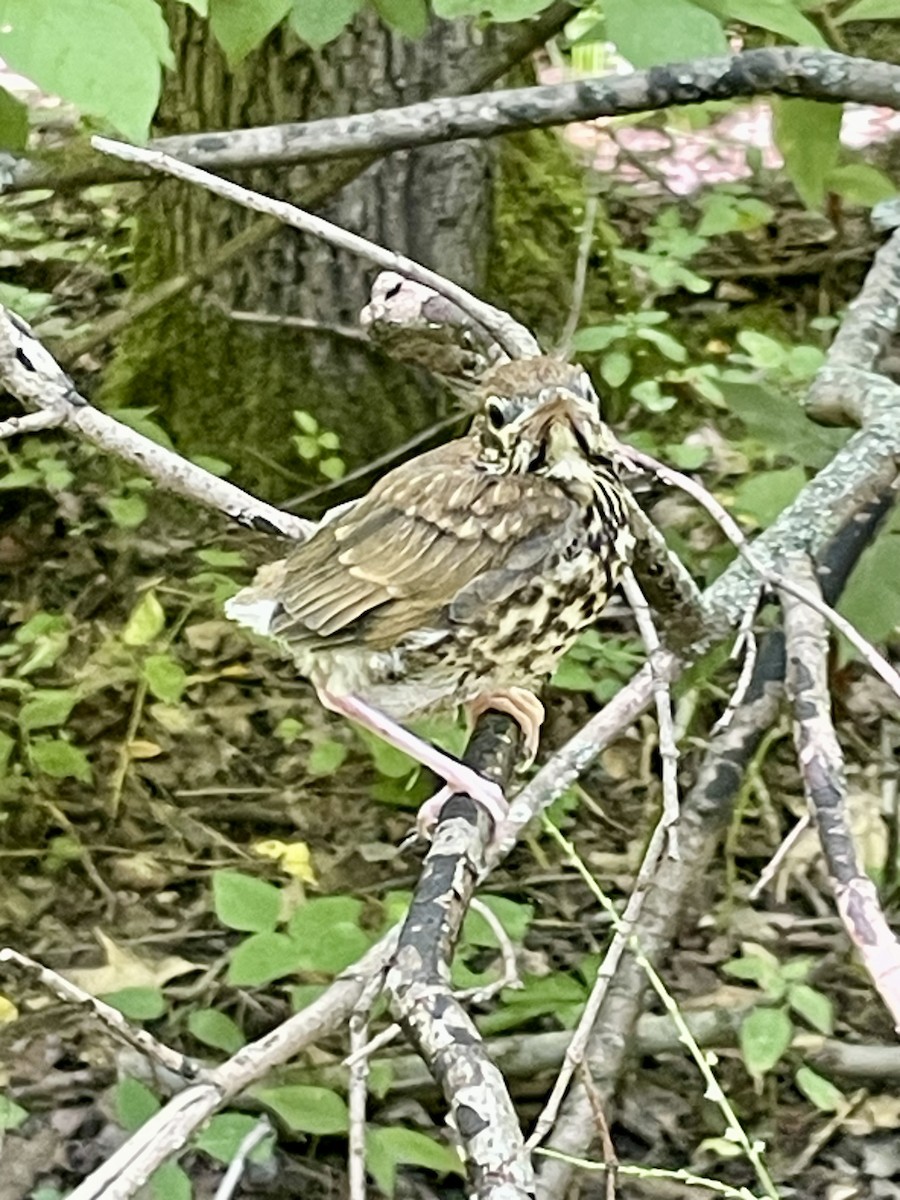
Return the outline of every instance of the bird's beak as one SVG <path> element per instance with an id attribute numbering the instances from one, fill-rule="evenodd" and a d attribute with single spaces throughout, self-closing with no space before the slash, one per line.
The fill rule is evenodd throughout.
<path id="1" fill-rule="evenodd" d="M 561 392 L 546 407 L 544 414 L 547 423 L 545 427 L 554 450 L 558 453 L 590 446 L 595 437 L 597 421 L 596 413 L 581 399 L 567 392 Z"/>

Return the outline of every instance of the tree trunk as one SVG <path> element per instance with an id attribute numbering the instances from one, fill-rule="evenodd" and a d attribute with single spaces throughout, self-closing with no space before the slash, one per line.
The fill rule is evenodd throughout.
<path id="1" fill-rule="evenodd" d="M 355 324 L 375 271 L 354 257 L 284 228 L 216 275 L 214 282 L 136 322 L 123 340 L 105 386 L 105 398 L 118 404 L 154 404 L 182 452 L 217 456 L 233 464 L 238 482 L 271 498 L 283 499 L 317 480 L 291 444 L 294 410 L 303 409 L 341 437 L 341 453 L 349 465 L 365 462 L 434 421 L 447 401 L 433 380 L 392 363 L 328 328 Z M 386 29 L 369 10 L 323 52 L 312 52 L 285 29 L 278 29 L 234 71 L 229 71 L 207 28 L 185 4 L 167 5 L 178 69 L 164 96 L 158 118 L 158 134 L 234 128 L 335 115 L 415 101 L 446 91 L 489 61 L 492 40 L 463 22 L 433 22 L 425 37 L 414 42 Z M 368 169 L 319 210 L 331 220 L 423 262 L 477 292 L 484 287 L 490 231 L 491 144 L 456 142 L 393 155 Z M 165 180 L 147 191 L 136 217 L 135 286 L 142 291 L 216 253 L 224 243 L 262 218 L 199 190 Z M 239 180 L 261 191 L 301 203 L 327 167 L 258 169 L 242 173 Z M 239 322 L 227 315 L 233 310 L 308 318 L 326 328 L 312 332 Z"/>

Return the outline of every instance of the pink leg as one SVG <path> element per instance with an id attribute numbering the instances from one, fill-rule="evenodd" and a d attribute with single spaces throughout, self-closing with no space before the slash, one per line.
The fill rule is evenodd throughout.
<path id="1" fill-rule="evenodd" d="M 430 769 L 450 785 L 424 804 L 420 812 L 419 823 L 420 829 L 427 829 L 435 822 L 442 806 L 451 795 L 457 793 L 466 795 L 486 810 L 497 828 L 507 814 L 508 806 L 501 788 L 464 764 L 459 762 L 404 728 L 379 710 L 352 694 L 336 695 L 322 688 L 317 688 L 319 698 L 325 707 L 349 718 Z"/>

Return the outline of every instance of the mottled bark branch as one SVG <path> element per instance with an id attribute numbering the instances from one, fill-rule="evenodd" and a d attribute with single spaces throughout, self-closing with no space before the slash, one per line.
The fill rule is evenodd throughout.
<path id="1" fill-rule="evenodd" d="M 900 946 L 885 917 L 874 883 L 867 875 L 858 855 L 848 820 L 843 756 L 832 719 L 828 672 L 828 633 L 822 617 L 790 594 L 782 593 L 787 660 L 786 685 L 793 709 L 795 743 L 806 797 L 819 835 L 837 908 L 849 937 L 858 952 L 876 988 L 900 1031 Z M 817 586 L 810 560 L 796 559 L 788 562 L 787 575 L 805 588 Z"/>
<path id="2" fill-rule="evenodd" d="M 483 867 L 484 847 L 490 832 L 490 818 L 467 797 L 456 796 L 444 806 L 384 985 L 392 1013 L 426 1062 L 443 1093 L 468 1162 L 470 1179 L 477 1197 L 527 1198 L 533 1195 L 533 1171 L 503 1075 L 486 1052 L 480 1034 L 462 1004 L 452 994 L 449 969 L 461 925 Z M 507 783 L 520 753 L 520 738 L 515 722 L 499 714 L 486 714 L 473 739 L 465 760 L 496 782 Z"/>
<path id="3" fill-rule="evenodd" d="M 212 171 L 225 171 L 262 165 L 293 165 L 423 146 L 463 138 L 487 138 L 523 130 L 721 100 L 773 94 L 837 103 L 857 103 L 900 108 L 900 66 L 819 49 L 781 47 L 745 51 L 729 56 L 669 64 L 622 75 L 436 99 L 375 112 L 299 123 L 155 139 L 150 148 Z M 65 155 L 46 155 L 43 160 L 8 159 L 0 175 L 0 189 L 10 191 L 50 187 L 82 187 L 90 184 L 148 178 L 136 164 L 102 164 L 81 148 L 76 162 L 67 164 Z"/>

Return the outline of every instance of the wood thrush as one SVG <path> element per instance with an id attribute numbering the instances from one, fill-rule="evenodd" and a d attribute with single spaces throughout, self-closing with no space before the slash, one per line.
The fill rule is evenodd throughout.
<path id="1" fill-rule="evenodd" d="M 530 755 L 534 756 L 544 711 L 533 690 L 548 678 L 581 629 L 591 624 L 604 606 L 633 550 L 627 493 L 613 462 L 614 440 L 600 418 L 598 399 L 584 370 L 544 357 L 502 364 L 484 377 L 482 409 L 467 435 L 412 459 L 383 477 L 364 497 L 327 515 L 311 537 L 281 561 L 261 568 L 254 582 L 225 606 L 230 617 L 275 639 L 313 683 L 322 703 L 373 731 L 436 772 L 448 784 L 420 813 L 420 827 L 433 822 L 448 795 L 461 791 L 486 808 L 497 826 L 508 809 L 501 788 L 397 724 L 398 719 L 464 703 L 472 715 L 490 708 L 510 713 L 522 727 Z"/>

